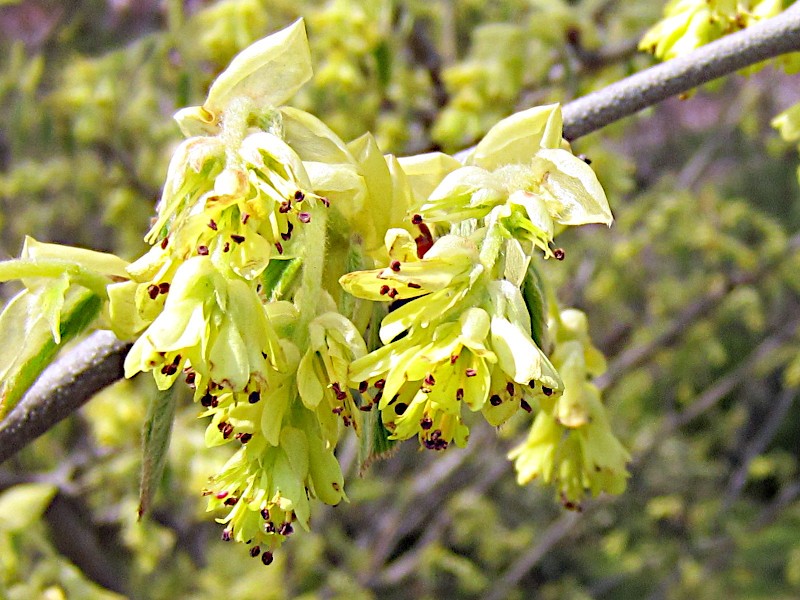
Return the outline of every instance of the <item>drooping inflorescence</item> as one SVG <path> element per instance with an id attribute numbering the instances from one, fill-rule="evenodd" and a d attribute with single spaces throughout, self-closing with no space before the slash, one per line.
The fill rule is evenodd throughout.
<path id="1" fill-rule="evenodd" d="M 401 158 L 383 154 L 369 133 L 347 144 L 314 116 L 283 104 L 311 77 L 309 50 L 302 20 L 244 50 L 215 81 L 203 106 L 181 109 L 175 117 L 187 138 L 175 151 L 153 225 L 146 238 L 151 250 L 131 265 L 100 259 L 92 253 L 66 255 L 83 270 L 79 273 L 105 296 L 109 325 L 120 339 L 136 340 L 124 363 L 126 377 L 149 371 L 162 391 L 185 379 L 208 421 L 205 444 L 236 447 L 230 459 L 202 490 L 223 528 L 222 539 L 249 543 L 251 555 L 269 565 L 277 548 L 298 526 L 307 530 L 314 498 L 333 505 L 346 498 L 343 474 L 334 452 L 342 432 L 370 430 L 393 442 L 417 437 L 422 448 L 438 451 L 467 444 L 474 412 L 496 427 L 518 414 L 536 413 L 529 439 L 512 451 L 521 484 L 535 479 L 554 484 L 565 507 L 578 507 L 585 491 L 618 493 L 625 487 L 627 453 L 612 434 L 598 392 L 588 380 L 604 370 L 603 358 L 590 342 L 584 314 L 559 308 L 538 267 L 541 259 L 564 259 L 564 250 L 554 247 L 554 237 L 565 227 L 613 221 L 606 197 L 591 167 L 564 142 L 558 104 L 527 109 L 496 124 L 462 163 L 440 152 Z M 57 251 L 31 242 L 42 261 Z"/>

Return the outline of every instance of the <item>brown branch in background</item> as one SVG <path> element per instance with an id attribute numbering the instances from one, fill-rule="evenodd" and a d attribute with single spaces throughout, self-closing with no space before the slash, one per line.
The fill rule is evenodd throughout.
<path id="1" fill-rule="evenodd" d="M 571 28 L 566 31 L 567 46 L 570 51 L 582 68 L 589 71 L 595 70 L 632 58 L 638 51 L 638 40 L 631 40 L 609 47 L 596 50 L 590 50 L 583 46 L 581 31 L 577 28 Z"/>

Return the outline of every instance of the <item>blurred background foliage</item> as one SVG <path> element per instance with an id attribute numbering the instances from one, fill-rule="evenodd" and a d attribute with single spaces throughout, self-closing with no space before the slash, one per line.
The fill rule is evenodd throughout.
<path id="1" fill-rule="evenodd" d="M 341 446 L 351 503 L 334 508 L 318 506 L 311 533 L 296 534 L 268 568 L 222 541 L 198 491 L 225 459 L 224 449 L 205 450 L 196 407 L 185 397 L 179 410 L 165 478 L 150 519 L 136 522 L 140 429 L 151 390 L 144 380 L 119 382 L 0 469 L 0 597 L 14 599 L 348 598 L 637 599 L 797 598 L 800 594 L 800 402 L 800 220 L 796 149 L 769 127 L 770 119 L 800 98 L 799 80 L 767 67 L 747 78 L 738 75 L 614 125 L 573 144 L 590 158 L 617 215 L 613 228 L 581 227 L 559 238 L 568 260 L 545 264 L 564 304 L 587 311 L 594 340 L 609 358 L 609 371 L 599 379 L 616 431 L 635 457 L 628 491 L 619 498 L 600 497 L 578 514 L 563 510 L 546 488 L 517 486 L 505 454 L 529 425 L 522 417 L 497 433 L 477 425 L 468 448 L 434 455 L 409 443 L 359 479 L 354 439 Z M 456 151 L 474 143 L 493 123 L 515 110 L 551 101 L 568 101 L 645 68 L 652 60 L 634 49 L 643 31 L 661 17 L 661 0 L 459 0 L 203 1 L 195 0 L 0 1 L 0 243 L 4 257 L 16 256 L 24 235 L 137 257 L 179 131 L 170 116 L 181 106 L 201 103 L 208 85 L 238 50 L 300 16 L 306 17 L 317 76 L 294 102 L 318 115 L 346 140 L 371 129 L 386 152 Z"/>

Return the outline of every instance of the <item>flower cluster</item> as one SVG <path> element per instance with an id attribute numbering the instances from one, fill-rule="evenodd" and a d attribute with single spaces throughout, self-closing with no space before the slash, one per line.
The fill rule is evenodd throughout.
<path id="1" fill-rule="evenodd" d="M 565 503 L 576 504 L 586 490 L 619 492 L 625 485 L 627 453 L 612 435 L 597 391 L 587 379 L 603 370 L 603 358 L 591 345 L 583 313 L 559 311 L 536 266 L 542 257 L 564 259 L 564 252 L 552 245 L 563 227 L 612 221 L 607 199 L 593 171 L 563 140 L 559 105 L 532 108 L 500 121 L 461 162 L 439 152 L 404 158 L 383 155 L 369 133 L 347 144 L 311 114 L 283 105 L 312 75 L 302 20 L 242 51 L 212 85 L 204 105 L 180 110 L 175 117 L 187 138 L 175 151 L 153 225 L 146 237 L 152 248 L 133 264 L 86 251 L 66 252 L 62 261 L 51 247 L 32 242 L 26 247 L 41 276 L 61 278 L 45 312 L 48 328 L 57 334 L 64 291 L 74 282 L 107 299 L 107 321 L 119 338 L 135 340 L 124 364 L 126 377 L 149 371 L 162 391 L 184 378 L 209 421 L 204 439 L 209 447 L 234 446 L 236 451 L 203 492 L 224 527 L 222 538 L 250 544 L 250 554 L 269 565 L 275 551 L 296 526 L 308 529 L 313 498 L 332 505 L 346 499 L 343 476 L 334 452 L 343 430 L 383 435 L 386 442 L 417 437 L 423 447 L 438 451 L 468 442 L 472 412 L 498 427 L 516 414 L 537 413 L 528 441 L 512 452 L 521 483 L 535 478 L 556 483 Z M 554 318 L 546 328 L 547 303 Z"/>
<path id="2" fill-rule="evenodd" d="M 659 59 L 666 60 L 679 56 L 719 38 L 744 28 L 755 22 L 778 14 L 783 8 L 783 0 L 671 0 L 664 9 L 664 19 L 647 31 L 639 43 L 639 49 L 651 52 Z"/>
<path id="3" fill-rule="evenodd" d="M 601 353 L 590 343 L 586 318 L 583 312 L 571 309 L 555 315 L 550 328 L 555 334 L 556 348 L 552 359 L 564 381 L 564 393 L 553 401 L 542 403 L 526 441 L 509 452 L 509 458 L 514 459 L 518 482 L 523 484 L 538 478 L 545 483 L 555 483 L 560 500 L 566 507 L 579 510 L 585 489 L 589 489 L 595 495 L 601 492 L 620 493 L 624 490 L 627 476 L 626 463 L 630 460 L 630 456 L 613 434 L 597 388 L 586 378 L 602 374 L 605 370 L 605 361 Z"/>

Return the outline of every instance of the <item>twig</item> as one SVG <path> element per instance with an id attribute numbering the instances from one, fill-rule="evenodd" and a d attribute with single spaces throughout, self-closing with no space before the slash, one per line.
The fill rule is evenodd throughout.
<path id="1" fill-rule="evenodd" d="M 786 241 L 784 252 L 770 260 L 763 262 L 756 271 L 732 276 L 722 285 L 712 290 L 705 296 L 693 303 L 672 319 L 668 328 L 649 342 L 628 348 L 615 357 L 604 374 L 594 379 L 594 384 L 601 390 L 608 389 L 617 383 L 622 376 L 632 368 L 642 365 L 659 351 L 675 342 L 687 327 L 701 317 L 709 313 L 723 301 L 732 290 L 744 285 L 751 285 L 776 272 L 776 268 L 784 261 L 792 257 L 795 251 L 800 248 L 800 234 L 795 234 Z"/>
<path id="2" fill-rule="evenodd" d="M 569 140 L 576 139 L 673 96 L 690 90 L 707 82 L 770 58 L 800 49 L 800 5 L 796 4 L 779 15 L 713 42 L 684 55 L 657 65 L 569 103 L 563 107 L 564 127 L 564 137 Z"/>
<path id="3" fill-rule="evenodd" d="M 526 553 L 520 556 L 491 588 L 483 600 L 500 600 L 506 597 L 514 587 L 541 559 L 545 554 L 568 534 L 579 520 L 580 514 L 576 512 L 566 512 L 548 527 L 541 536 L 538 543 Z"/>
<path id="4" fill-rule="evenodd" d="M 74 349 L 49 366 L 14 409 L 7 416 L 0 428 L 0 464 L 12 456 L 30 442 L 76 410 L 96 393 L 123 376 L 122 362 L 130 346 L 117 340 L 110 331 L 97 331 L 76 345 Z"/>
<path id="5" fill-rule="evenodd" d="M 782 391 L 777 400 L 773 402 L 762 425 L 751 441 L 747 445 L 743 452 L 741 463 L 731 476 L 724 495 L 720 516 L 727 514 L 741 494 L 748 479 L 750 466 L 753 460 L 762 453 L 769 443 L 773 440 L 790 409 L 797 395 L 797 388 L 787 388 Z"/>

